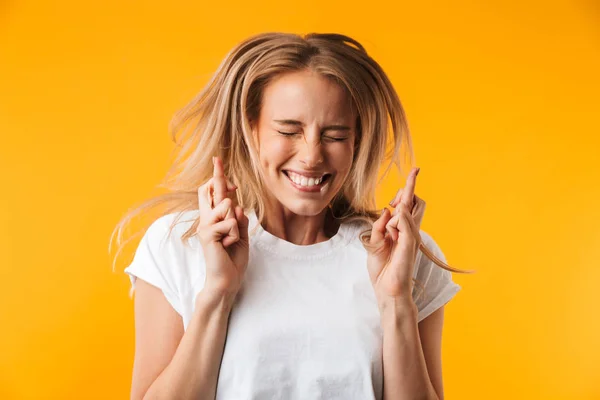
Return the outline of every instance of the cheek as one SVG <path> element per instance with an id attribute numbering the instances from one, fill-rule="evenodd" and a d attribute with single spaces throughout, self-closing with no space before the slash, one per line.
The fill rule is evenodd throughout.
<path id="1" fill-rule="evenodd" d="M 278 167 L 287 160 L 288 160 L 293 153 L 293 146 L 290 145 L 289 141 L 283 140 L 263 140 L 260 145 L 261 162 L 264 168 L 274 167 Z"/>
<path id="2" fill-rule="evenodd" d="M 327 152 L 327 158 L 333 167 L 340 172 L 344 172 L 349 171 L 352 165 L 353 159 L 353 144 L 346 144 L 348 145 L 341 146 L 334 148 Z"/>

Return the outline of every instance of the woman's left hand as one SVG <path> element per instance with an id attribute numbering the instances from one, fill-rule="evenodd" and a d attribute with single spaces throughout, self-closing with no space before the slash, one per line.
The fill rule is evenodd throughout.
<path id="1" fill-rule="evenodd" d="M 419 232 L 422 214 L 415 218 L 412 213 L 415 202 L 419 201 L 424 210 L 424 202 L 416 197 L 414 193 L 416 179 L 419 169 L 415 168 L 408 174 L 406 186 L 401 190 L 400 200 L 392 215 L 386 207 L 378 220 L 374 222 L 369 243 L 365 247 L 368 253 L 367 262 L 367 267 L 380 309 L 390 301 L 407 300 L 412 301 L 412 282 L 415 260 L 421 240 Z M 390 204 L 394 205 L 394 200 Z"/>

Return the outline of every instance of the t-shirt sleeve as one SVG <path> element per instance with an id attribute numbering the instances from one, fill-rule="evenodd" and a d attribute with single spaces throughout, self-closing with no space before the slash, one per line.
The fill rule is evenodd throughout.
<path id="1" fill-rule="evenodd" d="M 133 259 L 129 266 L 123 271 L 129 275 L 131 285 L 130 292 L 130 296 L 134 294 L 136 279 L 140 278 L 161 290 L 169 303 L 180 315 L 182 314 L 181 299 L 179 293 L 177 282 L 177 272 L 175 263 L 176 257 L 173 256 L 174 248 L 173 242 L 176 238 L 175 231 L 169 235 L 169 230 L 173 217 L 170 215 L 165 215 L 154 221 L 146 231 L 141 240 L 137 248 Z"/>
<path id="2" fill-rule="evenodd" d="M 415 267 L 415 279 L 419 282 L 414 285 L 413 291 L 413 295 L 418 311 L 418 323 L 422 320 L 447 303 L 462 287 L 453 281 L 451 272 L 440 267 L 419 250 L 419 254 L 416 260 L 418 263 Z M 430 235 L 423 231 L 419 231 L 424 245 L 438 258 L 446 263 L 446 259 L 440 248 Z M 424 290 L 419 284 L 424 285 Z"/>

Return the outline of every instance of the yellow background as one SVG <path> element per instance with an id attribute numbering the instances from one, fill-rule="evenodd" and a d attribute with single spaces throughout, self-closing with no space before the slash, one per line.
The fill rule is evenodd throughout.
<path id="1" fill-rule="evenodd" d="M 2 192 L 0 203 L 0 329 L 0 399 L 128 399 L 134 348 L 133 303 L 127 296 L 129 281 L 122 271 L 133 247 L 120 260 L 116 273 L 112 273 L 107 247 L 112 228 L 126 208 L 152 194 L 167 169 L 172 146 L 166 128 L 171 115 L 197 92 L 230 48 L 248 35 L 262 31 L 341 32 L 359 39 L 389 74 L 407 110 L 420 168 L 416 193 L 429 204 L 421 227 L 435 238 L 454 267 L 479 270 L 475 275 L 453 275 L 463 289 L 448 305 L 443 342 L 444 384 L 447 399 L 600 399 L 600 300 L 600 211 L 599 136 L 600 7 L 593 1 L 370 2 L 366 3 L 303 1 L 284 9 L 284 2 L 128 2 L 10 1 L 0 2 L 0 160 Z M 402 183 L 392 175 L 378 195 L 382 207 Z"/>

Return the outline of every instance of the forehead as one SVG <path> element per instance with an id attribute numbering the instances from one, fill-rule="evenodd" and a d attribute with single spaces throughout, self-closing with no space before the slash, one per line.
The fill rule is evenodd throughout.
<path id="1" fill-rule="evenodd" d="M 310 70 L 292 72 L 280 75 L 270 82 L 264 90 L 261 108 L 261 117 L 272 119 L 296 119 L 308 122 L 315 121 L 324 123 L 333 120 L 351 120 L 353 116 L 351 97 L 344 88 L 332 79 Z"/>

